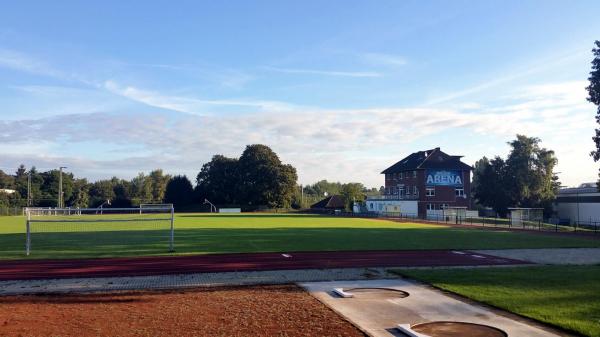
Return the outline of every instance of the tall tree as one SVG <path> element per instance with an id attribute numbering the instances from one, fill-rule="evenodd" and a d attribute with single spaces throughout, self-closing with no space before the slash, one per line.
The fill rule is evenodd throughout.
<path id="1" fill-rule="evenodd" d="M 506 162 L 502 158 L 497 157 L 490 161 L 483 157 L 476 165 L 474 175 L 474 196 L 481 205 L 491 207 L 501 214 L 505 214 L 508 207 L 543 207 L 548 215 L 551 210 L 551 204 L 555 197 L 560 184 L 554 171 L 557 161 L 553 151 L 539 147 L 539 138 L 532 138 L 517 134 L 517 139 L 509 143 L 511 150 Z"/>
<path id="2" fill-rule="evenodd" d="M 153 199 L 152 190 L 152 183 L 149 177 L 142 172 L 140 172 L 137 176 L 133 178 L 131 182 L 132 194 L 132 201 L 134 205 L 138 205 L 142 203 L 151 203 Z"/>
<path id="3" fill-rule="evenodd" d="M 246 147 L 239 160 L 240 185 L 242 189 L 240 193 L 245 203 L 256 206 L 263 205 L 270 207 L 290 207 L 291 203 L 291 199 L 296 185 L 297 177 L 296 170 L 290 165 L 283 165 L 275 152 L 271 150 L 267 145 L 255 144 Z"/>
<path id="4" fill-rule="evenodd" d="M 509 184 L 507 176 L 507 167 L 505 161 L 499 157 L 489 160 L 485 157 L 476 162 L 473 175 L 472 191 L 477 203 L 482 206 L 492 207 L 496 212 L 503 216 L 506 215 L 508 209 L 511 205 L 511 199 L 509 194 L 507 185 Z"/>
<path id="5" fill-rule="evenodd" d="M 238 159 L 230 158 L 220 155 L 214 155 L 210 162 L 204 164 L 201 169 L 196 178 L 196 191 L 199 198 L 202 202 L 205 198 L 214 203 L 221 204 L 237 204 L 242 203 L 240 196 L 240 180 L 238 168 Z"/>
<path id="6" fill-rule="evenodd" d="M 165 193 L 165 202 L 173 204 L 175 208 L 190 205 L 193 201 L 194 194 L 194 190 L 192 185 L 189 179 L 184 175 L 176 175 L 171 179 L 167 185 Z"/>
<path id="7" fill-rule="evenodd" d="M 590 74 L 589 80 L 590 84 L 587 88 L 589 94 L 588 101 L 594 104 L 598 107 L 595 119 L 598 124 L 600 124 L 600 41 L 596 40 L 595 43 L 596 47 L 592 50 L 594 57 L 592 61 L 592 68 Z M 595 130 L 595 136 L 592 138 L 595 143 L 595 150 L 591 152 L 591 155 L 595 161 L 600 161 L 600 127 Z M 598 181 L 598 187 L 600 191 L 600 178 Z M 600 177 L 600 169 L 599 171 L 599 179 Z"/>
<path id="8" fill-rule="evenodd" d="M 161 203 L 164 199 L 167 184 L 171 178 L 170 176 L 163 173 L 162 169 L 158 169 L 151 171 L 148 177 L 150 179 L 152 187 L 152 198 L 154 202 Z"/>

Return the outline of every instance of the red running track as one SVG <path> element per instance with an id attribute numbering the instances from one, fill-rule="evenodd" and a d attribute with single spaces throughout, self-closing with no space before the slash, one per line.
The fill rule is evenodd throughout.
<path id="1" fill-rule="evenodd" d="M 368 267 L 406 267 L 429 266 L 474 266 L 528 264 L 528 262 L 463 251 L 437 250 L 421 250 L 419 251 L 352 251 L 318 252 L 266 253 L 220 254 L 183 256 L 85 259 L 27 260 L 16 260 L 0 261 L 0 281 L 15 280 L 91 277 L 140 276 L 154 275 L 217 272 L 309 269 Z"/>

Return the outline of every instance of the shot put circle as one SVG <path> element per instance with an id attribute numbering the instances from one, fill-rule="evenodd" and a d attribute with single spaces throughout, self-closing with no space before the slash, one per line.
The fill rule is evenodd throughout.
<path id="1" fill-rule="evenodd" d="M 508 337 L 508 334 L 497 328 L 485 325 L 465 322 L 445 321 L 436 321 L 434 322 L 422 323 L 411 326 L 411 329 L 416 332 L 432 337 L 463 337 L 467 336 L 472 337 Z"/>
<path id="2" fill-rule="evenodd" d="M 390 288 L 376 287 L 360 287 L 358 288 L 344 289 L 345 292 L 352 294 L 356 298 L 381 299 L 391 299 L 404 298 L 409 296 L 408 292 L 402 290 Z"/>

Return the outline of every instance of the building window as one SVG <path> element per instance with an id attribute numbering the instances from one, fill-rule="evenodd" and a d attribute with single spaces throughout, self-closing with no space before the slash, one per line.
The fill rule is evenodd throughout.
<path id="1" fill-rule="evenodd" d="M 400 172 L 399 175 L 399 179 L 403 179 L 404 177 L 403 172 Z"/>
<path id="2" fill-rule="evenodd" d="M 370 206 L 370 210 L 374 210 L 373 203 L 370 203 L 369 206 Z"/>
<path id="3" fill-rule="evenodd" d="M 458 197 L 464 197 L 465 193 L 464 195 L 464 189 L 462 188 L 456 188 L 455 191 L 455 195 Z"/>
<path id="4" fill-rule="evenodd" d="M 411 193 L 410 187 L 408 184 L 406 187 L 406 194 L 408 197 Z"/>
<path id="5" fill-rule="evenodd" d="M 444 209 L 448 208 L 448 204 L 441 204 L 440 207 L 440 209 L 444 210 Z"/>
<path id="6" fill-rule="evenodd" d="M 413 178 L 416 178 L 417 176 L 417 171 L 415 171 L 417 170 L 413 171 Z"/>
<path id="7" fill-rule="evenodd" d="M 435 188 L 433 187 L 429 187 L 427 188 L 426 189 L 426 196 L 430 197 L 435 196 Z"/>
<path id="8" fill-rule="evenodd" d="M 417 186 L 414 186 L 413 189 L 413 193 L 415 196 L 418 195 L 418 191 Z"/>
<path id="9" fill-rule="evenodd" d="M 427 210 L 434 210 L 435 208 L 434 204 L 429 203 L 428 205 L 427 203 Z"/>
<path id="10" fill-rule="evenodd" d="M 378 204 L 378 207 L 380 211 L 383 209 L 383 205 L 382 204 Z"/>

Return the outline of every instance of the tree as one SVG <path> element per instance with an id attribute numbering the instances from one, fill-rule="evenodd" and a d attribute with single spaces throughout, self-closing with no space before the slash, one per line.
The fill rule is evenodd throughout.
<path id="1" fill-rule="evenodd" d="M 169 175 L 165 175 L 161 169 L 158 169 L 151 171 L 148 177 L 151 182 L 152 190 L 152 199 L 154 202 L 161 203 L 164 199 L 167 184 L 171 178 Z"/>
<path id="2" fill-rule="evenodd" d="M 589 94 L 588 101 L 594 104 L 598 107 L 595 119 L 598 124 L 600 124 L 600 41 L 596 40 L 595 43 L 596 47 L 592 50 L 594 57 L 592 61 L 592 69 L 590 73 L 590 77 L 587 79 L 590 81 L 590 85 L 586 88 Z M 591 152 L 591 156 L 593 157 L 594 161 L 600 161 L 600 127 L 595 130 L 595 136 L 592 138 L 595 143 L 595 150 Z M 600 178 L 598 181 L 598 187 L 600 191 Z M 599 179 L 600 177 L 600 169 L 599 171 Z"/>
<path id="3" fill-rule="evenodd" d="M 346 183 L 348 184 L 343 184 L 340 193 L 341 195 L 347 210 L 352 210 L 353 202 L 363 202 L 365 198 L 365 193 L 366 189 L 363 184 L 359 183 Z"/>
<path id="4" fill-rule="evenodd" d="M 548 215 L 551 211 L 551 203 L 555 198 L 560 184 L 554 171 L 557 161 L 553 151 L 539 147 L 540 139 L 517 135 L 517 139 L 509 143 L 511 150 L 506 161 L 499 157 L 489 161 L 484 157 L 475 164 L 473 191 L 477 200 L 481 205 L 492 207 L 502 215 L 506 213 L 508 207 L 542 207 Z"/>
<path id="5" fill-rule="evenodd" d="M 152 191 L 152 181 L 141 171 L 137 176 L 133 178 L 131 182 L 132 194 L 132 198 L 133 204 L 138 205 L 142 203 L 148 203 L 152 202 L 153 198 Z"/>
<path id="6" fill-rule="evenodd" d="M 115 194 L 113 189 L 113 185 L 111 180 L 100 180 L 91 184 L 89 192 L 89 205 L 92 207 L 97 207 L 109 200 L 112 202 L 115 198 Z"/>
<path id="7" fill-rule="evenodd" d="M 189 179 L 184 175 L 177 175 L 171 178 L 166 187 L 165 196 L 165 202 L 171 203 L 176 207 L 186 206 L 190 205 L 193 201 L 194 191 L 193 187 Z"/>
<path id="8" fill-rule="evenodd" d="M 276 153 L 271 150 L 267 145 L 255 144 L 253 145 L 248 145 L 240 157 L 238 165 L 241 189 L 240 194 L 246 204 L 257 206 L 264 205 L 272 208 L 277 207 L 290 207 L 293 193 L 296 185 L 297 177 L 296 170 L 290 165 L 283 165 Z"/>
<path id="9" fill-rule="evenodd" d="M 261 206 L 274 207 L 290 207 L 294 194 L 297 189 L 297 176 L 295 168 L 290 165 L 282 164 L 277 155 L 268 146 L 256 144 L 247 146 L 239 159 L 228 158 L 221 155 L 215 155 L 210 162 L 204 164 L 196 179 L 197 184 L 196 188 L 198 197 L 202 199 L 206 198 L 216 204 L 235 204 L 247 206 L 253 208 Z"/>
<path id="10" fill-rule="evenodd" d="M 485 156 L 475 163 L 473 177 L 472 190 L 476 201 L 479 205 L 491 207 L 502 216 L 506 215 L 508 208 L 511 204 L 511 200 L 507 186 L 506 162 L 501 157 L 496 157 L 490 161 Z"/>
<path id="11" fill-rule="evenodd" d="M 240 198 L 240 188 L 239 184 L 240 180 L 238 168 L 238 159 L 228 158 L 221 155 L 214 155 L 210 162 L 204 164 L 201 169 L 196 178 L 196 192 L 200 201 L 207 199 L 214 203 L 221 204 L 235 204 L 242 203 Z"/>

